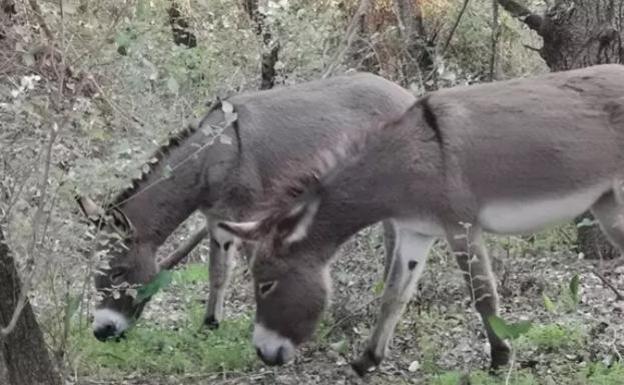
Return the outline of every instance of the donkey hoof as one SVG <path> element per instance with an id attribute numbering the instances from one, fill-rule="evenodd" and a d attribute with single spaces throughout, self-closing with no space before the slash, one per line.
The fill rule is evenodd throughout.
<path id="1" fill-rule="evenodd" d="M 219 321 L 213 316 L 209 316 L 204 319 L 204 324 L 207 328 L 211 330 L 215 330 L 219 328 Z"/>
<path id="2" fill-rule="evenodd" d="M 357 373 L 359 377 L 364 377 L 369 370 L 374 367 L 379 365 L 382 359 L 376 356 L 372 350 L 367 349 L 361 357 L 356 360 L 351 362 L 351 366 L 356 373 Z"/>
<path id="3" fill-rule="evenodd" d="M 490 368 L 493 372 L 505 366 L 509 363 L 510 357 L 510 351 L 509 347 L 505 345 L 505 346 L 501 347 L 496 350 L 492 349 L 491 354 L 491 364 Z"/>

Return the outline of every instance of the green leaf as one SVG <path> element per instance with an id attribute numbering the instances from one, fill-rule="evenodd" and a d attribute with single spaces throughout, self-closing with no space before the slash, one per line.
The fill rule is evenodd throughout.
<path id="1" fill-rule="evenodd" d="M 589 219 L 591 218 L 584 218 L 578 223 L 576 224 L 577 228 L 587 227 L 591 227 L 598 223 L 594 220 Z"/>
<path id="2" fill-rule="evenodd" d="M 171 178 L 173 175 L 173 171 L 172 167 L 168 164 L 166 164 L 163 169 L 163 177 L 169 179 L 167 178 Z"/>
<path id="3" fill-rule="evenodd" d="M 549 297 L 545 294 L 543 294 L 543 296 L 544 306 L 547 311 L 553 313 L 556 311 L 556 306 Z"/>
<path id="4" fill-rule="evenodd" d="M 172 92 L 174 94 L 178 94 L 179 90 L 179 85 L 176 79 L 172 77 L 170 77 L 167 81 L 167 86 L 171 93 Z"/>
<path id="5" fill-rule="evenodd" d="M 527 333 L 530 329 L 532 327 L 532 323 L 529 321 L 522 321 L 512 324 L 506 323 L 503 319 L 499 317 L 494 315 L 489 317 L 488 321 L 494 332 L 498 337 L 504 340 L 506 339 L 513 340 L 517 339 L 522 335 Z"/>
<path id="6" fill-rule="evenodd" d="M 533 324 L 529 321 L 525 320 L 526 321 L 520 321 L 516 323 L 509 325 L 511 337 L 512 340 L 514 340 L 525 334 L 531 329 L 532 325 Z"/>
<path id="7" fill-rule="evenodd" d="M 222 101 L 222 110 L 224 114 L 225 126 L 225 127 L 229 126 L 237 120 L 237 114 L 238 113 L 234 112 L 234 107 L 230 102 L 226 101 Z"/>
<path id="8" fill-rule="evenodd" d="M 372 290 L 375 295 L 379 295 L 383 292 L 385 284 L 383 280 L 379 280 L 373 287 Z"/>
<path id="9" fill-rule="evenodd" d="M 121 32 L 116 35 L 115 40 L 116 45 L 119 47 L 127 48 L 129 45 L 131 40 L 130 35 L 124 32 Z"/>
<path id="10" fill-rule="evenodd" d="M 79 308 L 81 300 L 82 299 L 78 296 L 68 296 L 65 300 L 66 303 L 65 314 L 66 319 L 70 319 L 76 312 Z"/>
<path id="11" fill-rule="evenodd" d="M 580 278 L 578 274 L 576 274 L 571 280 L 569 286 L 570 295 L 572 300 L 574 304 L 578 304 L 580 302 L 579 291 L 580 282 Z"/>
<path id="12" fill-rule="evenodd" d="M 158 273 L 152 280 L 138 289 L 136 297 L 134 301 L 136 303 L 140 303 L 148 299 L 154 295 L 160 290 L 171 284 L 173 272 L 169 270 L 163 270 Z"/>
<path id="13" fill-rule="evenodd" d="M 495 315 L 488 317 L 488 321 L 491 327 L 494 332 L 499 338 L 504 340 L 509 338 L 510 334 L 509 331 L 509 327 L 505 321 L 501 318 Z"/>

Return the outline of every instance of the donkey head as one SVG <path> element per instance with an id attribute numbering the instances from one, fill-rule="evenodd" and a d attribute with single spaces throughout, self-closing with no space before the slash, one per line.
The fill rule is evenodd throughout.
<path id="1" fill-rule="evenodd" d="M 327 302 L 330 290 L 329 271 L 325 256 L 331 251 L 325 247 L 312 246 L 312 238 L 307 237 L 319 206 L 318 198 L 299 201 L 294 205 L 259 221 L 239 223 L 221 222 L 218 226 L 240 238 L 257 243 L 252 264 L 252 270 L 257 308 L 253 337 L 253 342 L 261 359 L 269 365 L 280 365 L 289 361 L 294 357 L 296 346 L 309 339 L 315 330 Z"/>
<path id="2" fill-rule="evenodd" d="M 96 338 L 103 341 L 120 337 L 123 333 L 140 314 L 149 298 L 140 298 L 136 296 L 138 286 L 145 284 L 157 274 L 159 268 L 153 258 L 155 248 L 145 242 L 141 242 L 131 222 L 121 210 L 117 208 L 105 210 L 87 198 L 77 198 L 81 210 L 96 227 L 97 247 L 96 251 L 103 261 L 102 266 L 98 266 L 95 277 L 95 285 L 99 295 L 99 299 L 94 314 L 93 330 Z"/>

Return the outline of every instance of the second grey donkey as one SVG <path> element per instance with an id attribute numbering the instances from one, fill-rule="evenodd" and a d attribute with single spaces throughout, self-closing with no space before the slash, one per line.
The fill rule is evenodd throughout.
<path id="1" fill-rule="evenodd" d="M 152 157 L 147 172 L 128 189 L 122 192 L 111 202 L 103 207 L 88 198 L 78 198 L 82 211 L 98 226 L 105 241 L 98 243 L 99 252 L 106 254 L 109 263 L 95 278 L 95 284 L 102 297 L 94 313 L 93 332 L 99 340 L 119 337 L 140 314 L 148 298 L 136 298 L 129 289 L 145 284 L 155 277 L 161 268 L 155 259 L 156 250 L 181 223 L 198 209 L 207 216 L 211 241 L 209 262 L 210 288 L 205 324 L 216 328 L 223 315 L 224 298 L 233 260 L 242 243 L 230 233 L 216 227 L 219 220 L 246 220 L 259 201 L 266 200 L 266 195 L 284 169 L 294 164 L 307 167 L 319 151 L 329 151 L 357 131 L 379 128 L 402 115 L 416 99 L 412 94 L 395 84 L 375 75 L 359 73 L 265 91 L 246 93 L 231 97 L 213 107 L 195 128 L 190 128 L 175 136 Z M 385 226 L 387 243 L 391 249 L 394 235 L 390 226 Z"/>
<path id="2" fill-rule="evenodd" d="M 360 229 L 383 220 L 391 220 L 397 234 L 394 256 L 385 285 L 379 318 L 364 353 L 351 365 L 361 375 L 385 358 L 392 334 L 424 268 L 429 248 L 437 237 L 448 242 L 466 279 L 473 301 L 485 324 L 491 349 L 492 367 L 508 363 L 510 350 L 506 342 L 497 336 L 488 321 L 499 312 L 496 286 L 482 238 L 483 231 L 502 234 L 531 232 L 575 217 L 590 208 L 611 241 L 620 248 L 624 248 L 624 65 L 604 65 L 584 69 L 481 85 L 453 88 L 431 93 L 414 104 L 402 118 L 381 129 L 357 132 L 332 154 L 320 153 L 314 168 L 294 167 L 268 204 L 266 213 L 254 221 L 242 223 L 220 223 L 219 227 L 245 239 L 257 242 L 252 268 L 255 285 L 257 308 L 253 340 L 264 361 L 275 365 L 292 360 L 297 346 L 310 338 L 317 325 L 329 295 L 328 271 L 332 256 L 342 243 Z"/>

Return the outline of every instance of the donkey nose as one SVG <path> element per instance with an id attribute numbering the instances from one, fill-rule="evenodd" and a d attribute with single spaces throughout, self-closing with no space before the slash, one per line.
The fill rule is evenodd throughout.
<path id="1" fill-rule="evenodd" d="M 275 366 L 282 365 L 285 363 L 284 354 L 284 348 L 280 347 L 274 355 L 265 355 L 260 348 L 257 348 L 256 350 L 259 357 L 264 363 L 270 366 Z"/>
<path id="2" fill-rule="evenodd" d="M 117 335 L 117 330 L 115 325 L 113 324 L 106 324 L 94 330 L 94 336 L 100 341 L 105 341 Z"/>

